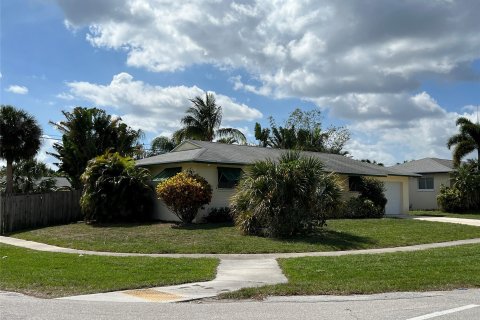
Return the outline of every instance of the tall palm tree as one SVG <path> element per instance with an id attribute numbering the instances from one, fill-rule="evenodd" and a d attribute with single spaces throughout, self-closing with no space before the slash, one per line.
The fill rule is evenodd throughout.
<path id="1" fill-rule="evenodd" d="M 7 160 L 6 187 L 6 193 L 11 193 L 13 190 L 13 162 L 25 159 L 33 158 L 39 150 L 41 145 L 40 138 L 42 134 L 42 130 L 38 124 L 35 118 L 23 110 L 7 105 L 1 105 L 0 110 L 0 158 Z"/>
<path id="2" fill-rule="evenodd" d="M 186 139 L 195 139 L 205 141 L 212 141 L 216 138 L 231 138 L 241 143 L 246 143 L 246 139 L 243 133 L 237 129 L 231 128 L 220 128 L 222 117 L 222 107 L 216 104 L 214 95 L 206 92 L 204 101 L 199 95 L 190 100 L 193 104 L 186 112 L 186 116 L 182 118 L 181 122 L 183 127 L 174 133 L 173 137 L 176 141 L 178 143 Z"/>
<path id="3" fill-rule="evenodd" d="M 464 117 L 459 117 L 456 122 L 456 125 L 459 126 L 460 133 L 454 135 L 448 140 L 447 145 L 449 149 L 454 145 L 453 156 L 454 165 L 458 166 L 463 158 L 470 153 L 477 150 L 477 156 L 479 160 L 479 170 L 480 168 L 480 124 L 471 122 L 470 120 Z"/>

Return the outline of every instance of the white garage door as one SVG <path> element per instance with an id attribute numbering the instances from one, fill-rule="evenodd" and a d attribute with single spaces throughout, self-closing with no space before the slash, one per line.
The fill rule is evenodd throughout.
<path id="1" fill-rule="evenodd" d="M 395 215 L 402 214 L 402 182 L 385 182 L 385 195 L 388 201 L 386 205 L 386 215 Z"/>

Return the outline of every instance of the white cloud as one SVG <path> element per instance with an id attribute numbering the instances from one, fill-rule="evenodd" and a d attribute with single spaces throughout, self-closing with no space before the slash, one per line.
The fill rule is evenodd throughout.
<path id="1" fill-rule="evenodd" d="M 183 117 L 186 110 L 192 103 L 188 100 L 205 94 L 203 90 L 196 86 L 190 87 L 182 86 L 166 87 L 154 86 L 135 79 L 129 73 L 121 73 L 114 76 L 111 82 L 106 85 L 84 82 L 68 82 L 69 93 L 61 93 L 58 97 L 73 97 L 86 100 L 99 107 L 109 107 L 116 108 L 124 121 L 133 127 L 157 134 L 162 131 L 174 131 L 180 127 L 179 120 Z M 256 109 L 235 101 L 224 95 L 213 92 L 216 97 L 218 105 L 222 106 L 224 123 L 239 121 L 252 121 L 262 117 L 262 113 Z"/>
<path id="2" fill-rule="evenodd" d="M 24 95 L 28 93 L 29 91 L 27 87 L 18 85 L 10 85 L 9 87 L 5 89 L 8 93 L 9 92 L 16 94 Z"/>
<path id="3" fill-rule="evenodd" d="M 458 113 L 448 112 L 428 92 L 419 92 L 422 79 L 435 79 L 480 81 L 480 73 L 471 66 L 480 57 L 480 34 L 478 30 L 478 16 L 480 1 L 348 1 L 323 0 L 302 2 L 297 0 L 232 2 L 212 0 L 185 1 L 161 0 L 102 1 L 90 0 L 81 1 L 57 0 L 65 13 L 69 28 L 87 26 L 87 39 L 94 47 L 125 51 L 128 65 L 156 72 L 174 72 L 195 65 L 207 64 L 230 71 L 230 81 L 234 89 L 276 98 L 293 97 L 315 102 L 334 117 L 346 120 L 355 135 L 348 147 L 356 157 L 376 158 L 387 163 L 432 155 L 449 157 L 450 152 L 445 146 L 447 137 L 456 131 L 455 122 Z M 203 91 L 197 87 L 156 87 L 133 80 L 129 74 L 119 74 L 106 86 L 82 82 L 70 83 L 70 94 L 104 106 L 117 106 L 124 114 L 123 118 L 153 130 L 174 130 L 188 103 L 186 99 Z M 224 106 L 225 120 L 255 119 L 261 117 L 260 111 L 216 95 Z M 242 79 L 237 69 L 247 73 Z M 470 107 L 464 112 L 475 112 Z"/>
<path id="4" fill-rule="evenodd" d="M 247 83 L 238 87 L 255 93 L 283 97 L 317 98 L 347 94 L 397 93 L 418 88 L 418 77 L 425 76 L 460 79 L 479 79 L 479 75 L 471 67 L 471 63 L 480 57 L 480 35 L 478 31 L 477 14 L 480 10 L 480 2 L 476 1 L 343 1 L 325 0 L 301 2 L 295 0 L 231 2 L 214 0 L 182 1 L 141 0 L 129 1 L 76 1 L 58 0 L 66 15 L 67 26 L 89 26 L 88 41 L 95 47 L 127 51 L 127 65 L 159 72 L 180 70 L 196 64 L 211 64 L 220 67 L 244 68 L 260 83 L 254 85 Z"/>
<path id="5" fill-rule="evenodd" d="M 476 119 L 476 113 L 465 113 L 461 114 L 454 112 L 445 112 L 442 116 L 433 119 L 426 117 L 411 120 L 408 126 L 400 127 L 389 127 L 369 121 L 361 125 L 350 126 L 354 137 L 348 144 L 346 148 L 357 159 L 368 159 L 375 160 L 390 165 L 407 160 L 419 159 L 426 157 L 436 157 L 450 159 L 452 158 L 452 151 L 448 149 L 446 145 L 448 138 L 454 134 L 458 133 L 458 129 L 455 124 L 457 118 L 461 116 L 466 117 L 473 121 Z"/>

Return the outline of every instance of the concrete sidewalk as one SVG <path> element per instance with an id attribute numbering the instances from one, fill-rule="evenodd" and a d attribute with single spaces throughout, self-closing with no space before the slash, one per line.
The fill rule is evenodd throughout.
<path id="1" fill-rule="evenodd" d="M 406 252 L 448 247 L 470 244 L 480 244 L 480 238 L 444 242 L 387 248 L 369 249 L 319 252 L 304 252 L 282 253 L 237 254 L 163 254 L 131 253 L 101 252 L 58 247 L 46 244 L 9 237 L 0 236 L 0 243 L 16 246 L 39 251 L 63 253 L 105 256 L 139 256 L 158 257 L 181 258 L 216 258 L 228 260 L 252 260 L 267 259 L 290 258 L 313 256 L 337 256 L 367 254 L 377 254 L 399 252 Z"/>
<path id="2" fill-rule="evenodd" d="M 451 217 L 441 217 L 421 216 L 415 216 L 417 217 L 413 217 L 410 219 L 417 220 L 436 222 L 451 223 L 456 224 L 460 224 L 474 226 L 480 227 L 480 220 L 472 219 L 453 218 Z"/>
<path id="3" fill-rule="evenodd" d="M 163 303 L 187 301 L 217 296 L 221 293 L 238 290 L 242 288 L 254 287 L 287 282 L 287 278 L 283 274 L 275 259 L 254 259 L 250 260 L 221 260 L 217 271 L 217 275 L 215 279 L 211 281 L 145 289 L 131 290 L 66 297 L 59 299 L 68 300 L 126 302 L 158 302 Z"/>

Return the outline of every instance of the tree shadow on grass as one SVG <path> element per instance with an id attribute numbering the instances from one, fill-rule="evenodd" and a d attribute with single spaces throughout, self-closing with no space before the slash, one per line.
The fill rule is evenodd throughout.
<path id="1" fill-rule="evenodd" d="M 193 224 L 195 223 L 187 224 L 183 224 L 179 223 L 175 224 L 172 224 L 171 228 L 173 229 L 186 230 L 210 230 L 228 227 L 234 227 L 234 224 L 231 222 L 224 222 L 222 223 L 203 223 Z"/>
<path id="2" fill-rule="evenodd" d="M 373 246 L 379 242 L 369 237 L 360 236 L 345 232 L 340 232 L 326 229 L 322 229 L 308 235 L 300 237 L 300 236 L 291 238 L 281 239 L 276 239 L 279 241 L 284 241 L 290 243 L 303 243 L 315 245 L 320 245 L 330 247 L 336 250 L 349 250 L 369 248 Z"/>

